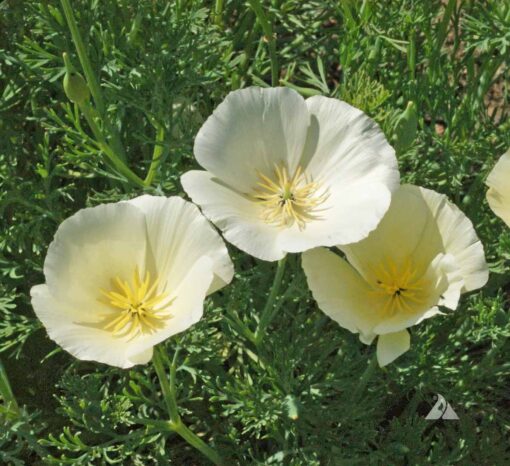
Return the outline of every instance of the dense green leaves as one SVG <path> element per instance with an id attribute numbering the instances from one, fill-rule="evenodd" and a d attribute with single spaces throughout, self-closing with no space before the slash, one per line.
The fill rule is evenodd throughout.
<path id="1" fill-rule="evenodd" d="M 93 120 L 106 139 L 102 144 L 79 108 L 68 100 L 62 86 L 65 70 L 61 53 L 67 52 L 73 65 L 84 74 L 59 1 L 0 1 L 0 354 L 21 411 L 13 419 L 0 410 L 0 462 L 7 464 L 206 464 L 204 459 L 175 434 L 161 434 L 156 422 L 168 420 L 159 385 L 152 366 L 125 371 L 73 360 L 50 342 L 28 303 L 30 286 L 42 282 L 44 254 L 60 221 L 83 207 L 133 197 L 143 192 L 181 196 L 180 175 L 195 165 L 192 155 L 193 138 L 201 124 L 230 90 L 251 85 L 270 85 L 272 72 L 268 39 L 276 47 L 280 82 L 306 95 L 322 94 L 342 98 L 365 111 L 381 125 L 389 140 L 395 141 L 409 101 L 417 108 L 398 156 L 403 179 L 445 193 L 471 218 L 485 246 L 492 273 L 488 287 L 464 299 L 457 312 L 439 316 L 412 328 L 412 349 L 389 367 L 366 372 L 375 351 L 325 317 L 310 297 L 298 257 L 288 257 L 275 316 L 260 344 L 253 339 L 277 265 L 255 261 L 231 248 L 237 275 L 230 286 L 208 299 L 205 318 L 191 330 L 165 344 L 170 356 L 179 344 L 177 379 L 183 421 L 233 464 L 316 465 L 367 464 L 505 464 L 509 462 L 509 317 L 510 231 L 487 209 L 484 179 L 496 159 L 510 146 L 509 100 L 507 95 L 509 10 L 505 2 L 393 0 L 389 2 L 292 0 L 260 2 L 274 38 L 264 37 L 266 27 L 245 1 L 208 2 L 121 1 L 71 0 L 93 70 L 101 85 L 105 108 L 92 99 Z M 439 392 L 459 414 L 460 422 L 424 420 Z M 105 152 L 105 143 L 124 156 L 128 167 L 147 184 L 137 186 L 115 167 Z"/>

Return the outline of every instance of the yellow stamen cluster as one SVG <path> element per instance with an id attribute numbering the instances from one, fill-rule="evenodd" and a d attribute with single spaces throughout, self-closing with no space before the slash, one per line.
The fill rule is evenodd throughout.
<path id="1" fill-rule="evenodd" d="M 106 315 L 101 323 L 101 328 L 112 332 L 113 336 L 131 339 L 140 334 L 151 333 L 164 326 L 164 321 L 172 317 L 167 311 L 171 304 L 172 300 L 168 300 L 168 293 L 155 293 L 160 280 L 156 279 L 152 282 L 148 270 L 143 280 L 136 266 L 133 276 L 132 282 L 124 281 L 117 277 L 112 280 L 112 287 L 111 291 L 100 290 L 103 296 L 100 300 L 112 307 L 112 312 Z"/>
<path id="2" fill-rule="evenodd" d="M 428 281 L 422 277 L 417 277 L 417 269 L 409 259 L 405 261 L 399 267 L 392 259 L 387 259 L 377 267 L 373 268 L 373 272 L 377 279 L 374 289 L 374 293 L 384 299 L 384 303 L 381 312 L 386 317 L 390 317 L 401 312 L 414 312 L 426 302 L 427 298 Z"/>
<path id="3" fill-rule="evenodd" d="M 307 222 L 321 217 L 316 214 L 320 211 L 317 207 L 325 201 L 329 195 L 326 190 L 319 194 L 321 186 L 318 182 L 310 180 L 299 165 L 293 176 L 289 176 L 287 168 L 283 166 L 276 166 L 271 178 L 258 171 L 259 181 L 252 196 L 262 207 L 262 217 L 265 222 L 283 227 L 291 227 L 295 222 L 301 230 L 305 228 Z"/>

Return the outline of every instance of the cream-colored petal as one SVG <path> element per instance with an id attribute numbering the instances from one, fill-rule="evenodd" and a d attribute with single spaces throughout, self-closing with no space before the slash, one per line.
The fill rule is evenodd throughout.
<path id="1" fill-rule="evenodd" d="M 170 289 L 175 289 L 186 275 L 190 266 L 203 256 L 209 257 L 212 261 L 215 276 L 209 294 L 223 287 L 232 280 L 234 269 L 223 240 L 195 206 L 179 197 L 162 197 L 143 195 L 127 202 L 140 209 L 145 216 L 147 227 L 147 234 L 155 265 L 162 287 L 164 281 Z"/>
<path id="2" fill-rule="evenodd" d="M 436 290 L 440 292 L 440 299 L 438 304 L 453 310 L 457 308 L 460 298 L 465 286 L 462 272 L 456 259 L 452 254 L 445 254 L 433 261 L 428 271 L 431 276 L 435 275 L 438 279 L 436 283 Z M 436 270 L 440 268 L 440 272 Z M 442 272 L 442 277 L 439 277 Z"/>
<path id="3" fill-rule="evenodd" d="M 164 328 L 149 334 L 141 335 L 132 341 L 128 354 L 133 357 L 145 351 L 170 337 L 186 330 L 199 321 L 203 314 L 203 309 L 204 301 L 213 281 L 214 277 L 213 269 L 214 263 L 208 256 L 203 256 L 196 261 L 181 280 L 178 288 L 166 290 L 170 293 L 169 298 L 171 303 L 168 311 L 172 317 L 164 321 Z"/>
<path id="4" fill-rule="evenodd" d="M 320 309 L 341 326 L 354 333 L 370 334 L 379 321 L 377 315 L 374 311 L 371 289 L 357 272 L 345 261 L 333 252 L 323 248 L 318 248 L 302 253 L 302 265 L 307 279 L 308 285 Z"/>
<path id="5" fill-rule="evenodd" d="M 392 191 L 398 188 L 399 175 L 394 151 L 388 143 L 379 127 L 361 111 L 336 99 L 317 96 L 305 101 L 312 116 L 312 123 L 308 132 L 307 145 L 301 161 L 308 176 L 321 185 L 321 191 L 329 195 L 313 214 L 318 218 L 307 223 L 305 229 L 299 229 L 297 225 L 282 232 L 280 239 L 281 247 L 290 252 L 299 252 L 315 247 L 355 243 L 366 237 L 379 223 L 390 205 Z"/>
<path id="6" fill-rule="evenodd" d="M 320 206 L 320 210 L 317 214 L 319 219 L 311 221 L 301 231 L 296 224 L 292 228 L 284 229 L 280 232 L 278 241 L 279 247 L 288 252 L 300 252 L 320 246 L 329 246 L 354 243 L 368 236 L 370 232 L 376 228 L 386 212 L 391 202 L 391 193 L 385 184 L 375 182 L 367 185 L 362 183 L 347 188 L 334 186 L 330 187 L 329 192 L 330 196 L 324 204 Z"/>
<path id="7" fill-rule="evenodd" d="M 153 347 L 150 347 L 141 352 L 137 354 L 131 354 L 131 352 L 130 352 L 129 361 L 135 365 L 141 365 L 146 364 L 152 360 L 153 353 L 154 349 Z"/>
<path id="8" fill-rule="evenodd" d="M 88 361 L 95 361 L 125 369 L 150 360 L 149 353 L 147 348 L 139 352 L 131 353 L 132 343 L 112 336 L 112 334 L 96 327 L 80 323 L 79 316 L 83 314 L 83 309 L 70 307 L 67 303 L 59 301 L 51 294 L 47 285 L 38 285 L 31 288 L 32 305 L 37 316 L 43 324 L 50 338 L 68 352 L 78 359 Z"/>
<path id="9" fill-rule="evenodd" d="M 360 110 L 340 100 L 321 96 L 315 96 L 306 100 L 306 104 L 311 115 L 311 123 L 305 152 L 303 156 L 303 165 L 307 166 L 306 170 L 315 179 L 338 185 L 348 190 L 354 186 L 367 185 L 374 183 L 384 184 L 390 192 L 398 188 L 399 180 L 399 173 L 394 149 L 390 146 L 383 133 L 376 123 Z"/>
<path id="10" fill-rule="evenodd" d="M 296 92 L 288 88 L 267 88 L 251 87 L 231 92 L 207 120 L 198 133 L 195 140 L 194 153 L 200 165 L 225 183 L 241 192 L 250 192 L 258 183 L 257 169 L 266 174 L 273 171 L 275 164 L 285 162 L 290 172 L 294 172 L 302 154 L 310 119 L 305 100 Z"/>
<path id="11" fill-rule="evenodd" d="M 417 188 L 433 214 L 441 240 L 443 252 L 454 256 L 464 281 L 463 291 L 472 291 L 485 285 L 488 279 L 488 267 L 485 259 L 484 248 L 476 233 L 472 223 L 458 207 L 449 201 L 446 197 L 434 191 L 423 188 Z M 430 242 L 429 236 L 435 235 L 435 230 L 433 233 L 429 228 L 424 238 L 424 242 Z"/>
<path id="12" fill-rule="evenodd" d="M 96 318 L 97 313 L 104 310 L 105 305 L 98 300 L 101 296 L 101 289 L 108 289 L 113 278 L 118 277 L 129 282 L 137 265 L 143 271 L 145 267 L 147 238 L 144 215 L 135 207 L 126 203 L 106 204 L 81 210 L 66 220 L 60 225 L 48 250 L 44 265 L 45 278 L 52 295 L 60 302 L 64 303 L 75 313 L 79 313 L 78 318 L 83 321 Z"/>
<path id="13" fill-rule="evenodd" d="M 71 307 L 68 303 L 58 301 L 50 292 L 47 285 L 34 286 L 31 291 L 32 303 L 35 313 L 45 327 L 50 338 L 71 354 L 80 360 L 95 361 L 122 368 L 129 368 L 137 364 L 144 364 L 152 359 L 152 347 L 169 337 L 185 330 L 198 321 L 202 316 L 204 299 L 214 277 L 212 269 L 213 263 L 209 257 L 202 257 L 193 264 L 171 296 L 172 301 L 169 310 L 172 317 L 164 321 L 164 327 L 148 334 L 138 335 L 132 338 L 115 336 L 111 332 L 89 321 L 80 320 L 83 310 Z"/>
<path id="14" fill-rule="evenodd" d="M 390 334 L 401 331 L 405 329 L 418 324 L 421 322 L 438 314 L 442 314 L 436 306 L 419 312 L 407 314 L 405 313 L 401 313 L 379 323 L 374 329 L 375 335 L 383 335 Z"/>
<path id="15" fill-rule="evenodd" d="M 341 247 L 352 264 L 371 282 L 376 278 L 372 270 L 374 264 L 385 262 L 389 258 L 397 264 L 410 258 L 422 274 L 439 253 L 454 255 L 464 281 L 464 291 L 469 291 L 484 285 L 488 278 L 488 270 L 482 245 L 478 238 L 471 222 L 455 205 L 449 202 L 445 196 L 427 189 L 409 185 L 404 185 L 394 194 L 390 208 L 378 227 L 364 240 L 355 244 Z"/>
<path id="16" fill-rule="evenodd" d="M 346 255 L 350 263 L 371 283 L 375 283 L 378 278 L 374 273 L 373 267 L 386 263 L 390 260 L 396 264 L 401 264 L 412 258 L 414 266 L 421 269 L 416 273 L 420 275 L 424 273 L 429 264 L 438 253 L 442 252 L 439 233 L 432 231 L 425 237 L 424 234 L 430 224 L 434 224 L 434 220 L 427 205 L 418 190 L 411 186 L 401 186 L 393 195 L 389 209 L 377 228 L 365 239 L 357 243 L 345 246 L 338 246 Z"/>
<path id="17" fill-rule="evenodd" d="M 407 330 L 403 330 L 398 332 L 378 336 L 377 349 L 377 359 L 380 367 L 383 367 L 391 363 L 410 348 L 410 336 Z"/>
<path id="18" fill-rule="evenodd" d="M 367 345 L 370 345 L 377 336 L 377 334 L 373 333 L 366 333 L 368 334 L 361 333 L 359 334 L 359 338 L 361 342 Z"/>
<path id="19" fill-rule="evenodd" d="M 273 261 L 281 259 L 286 253 L 278 243 L 279 229 L 275 226 L 262 222 L 261 213 L 257 204 L 224 184 L 210 173 L 203 171 L 191 171 L 184 174 L 181 178 L 183 188 L 193 201 L 199 205 L 204 213 L 222 232 L 226 240 L 245 252 L 262 260 Z"/>
<path id="20" fill-rule="evenodd" d="M 497 216 L 498 216 L 510 227 L 510 150 L 508 150 L 498 161 L 488 176 L 486 183 L 489 188 L 487 195 L 487 200 L 491 208 Z"/>
<path id="21" fill-rule="evenodd" d="M 442 314 L 436 306 L 443 305 L 452 309 L 456 309 L 460 296 L 461 290 L 463 286 L 463 280 L 454 257 L 450 255 L 439 254 L 431 263 L 424 275 L 424 281 L 427 285 L 426 296 L 425 300 L 419 304 L 410 303 L 413 308 L 413 312 L 409 311 L 397 313 L 389 318 L 383 320 L 372 330 L 377 334 L 387 334 L 397 332 L 419 323 L 437 314 Z"/>

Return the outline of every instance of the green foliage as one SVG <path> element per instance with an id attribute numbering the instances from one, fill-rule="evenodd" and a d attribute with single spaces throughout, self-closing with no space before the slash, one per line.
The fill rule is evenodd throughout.
<path id="1" fill-rule="evenodd" d="M 393 141 L 408 101 L 415 103 L 414 133 L 398 153 L 403 180 L 446 193 L 472 220 L 484 244 L 492 275 L 486 289 L 465 297 L 457 311 L 431 319 L 412 329 L 412 349 L 387 368 L 369 371 L 374 350 L 321 314 L 308 291 L 298 256 L 288 258 L 278 310 L 261 344 L 252 341 L 275 271 L 274 264 L 258 262 L 230 248 L 237 272 L 232 285 L 208 299 L 204 318 L 189 331 L 165 343 L 169 356 L 181 347 L 177 363 L 178 400 L 184 422 L 225 457 L 228 464 L 319 465 L 384 464 L 509 464 L 510 413 L 508 409 L 510 231 L 491 213 L 484 201 L 486 174 L 510 144 L 509 101 L 503 83 L 508 82 L 509 11 L 508 2 L 432 1 L 395 0 L 384 2 L 274 0 L 261 4 L 273 30 L 281 82 L 306 96 L 320 94 L 342 98 L 370 114 Z M 67 99 L 62 86 L 65 70 L 61 53 L 66 52 L 77 70 L 80 62 L 59 1 L 3 0 L 0 11 L 0 352 L 20 409 L 16 417 L 0 424 L 0 463 L 5 464 L 68 464 L 199 465 L 207 461 L 175 434 L 159 430 L 156 423 L 168 420 L 160 387 L 151 365 L 123 371 L 72 359 L 50 342 L 30 307 L 29 288 L 43 281 L 43 257 L 59 223 L 82 207 L 134 197 L 142 192 L 181 196 L 180 174 L 196 166 L 192 154 L 193 138 L 201 124 L 230 90 L 251 85 L 270 85 L 272 72 L 268 40 L 253 8 L 238 0 L 211 2 L 117 1 L 71 0 L 94 72 L 99 77 L 105 109 L 91 98 L 92 120 L 106 140 L 101 144 L 81 109 Z M 459 415 L 460 422 L 424 420 L 438 392 L 443 395 Z M 124 158 L 129 169 L 147 184 L 136 185 L 107 158 L 109 148 Z M 499 91 L 499 101 L 489 97 Z"/>

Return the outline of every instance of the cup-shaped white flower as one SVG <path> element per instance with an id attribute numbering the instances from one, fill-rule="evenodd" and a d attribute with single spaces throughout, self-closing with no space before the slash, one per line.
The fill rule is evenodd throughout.
<path id="1" fill-rule="evenodd" d="M 240 249 L 258 258 L 271 261 L 280 259 L 288 252 L 301 252 L 314 247 L 353 243 L 366 237 L 377 225 L 390 205 L 392 191 L 398 187 L 399 175 L 394 150 L 388 143 L 378 125 L 361 111 L 337 99 L 315 96 L 306 100 L 289 88 L 263 88 L 252 87 L 230 93 L 203 125 L 195 140 L 194 151 L 197 161 L 207 171 L 189 171 L 180 178 L 185 191 L 199 205 L 206 216 L 221 229 L 226 239 Z"/>
<path id="2" fill-rule="evenodd" d="M 233 268 L 224 242 L 195 206 L 178 197 L 166 198 L 145 195 L 129 201 L 102 205 L 81 210 L 60 225 L 48 250 L 44 265 L 45 284 L 34 286 L 31 291 L 33 309 L 52 339 L 75 357 L 84 360 L 93 360 L 123 368 L 148 362 L 152 356 L 154 345 L 187 328 L 201 319 L 205 296 L 232 281 Z"/>
<path id="3" fill-rule="evenodd" d="M 487 194 L 487 200 L 492 210 L 510 227 L 510 149 L 500 158 L 488 176 L 486 183 L 489 187 Z"/>
<path id="4" fill-rule="evenodd" d="M 407 328 L 440 313 L 438 305 L 455 310 L 461 293 L 482 287 L 488 279 L 488 271 L 483 248 L 469 219 L 443 195 L 427 189 L 408 185 L 402 187 L 394 194 L 390 208 L 378 227 L 365 239 L 355 244 L 340 248 L 345 254 L 347 261 L 328 249 L 320 248 L 305 252 L 302 259 L 304 269 L 310 289 L 321 310 L 343 327 L 354 333 L 358 333 L 362 342 L 370 344 L 377 335 L 377 356 L 380 366 L 388 364 L 410 348 L 410 337 Z"/>

